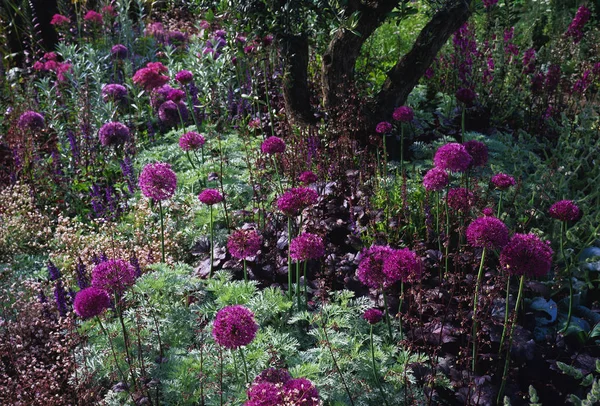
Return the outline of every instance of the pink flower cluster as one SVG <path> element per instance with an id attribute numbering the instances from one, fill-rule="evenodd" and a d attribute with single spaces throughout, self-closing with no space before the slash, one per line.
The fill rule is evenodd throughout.
<path id="1" fill-rule="evenodd" d="M 304 187 L 290 189 L 277 199 L 277 208 L 285 214 L 289 216 L 293 216 L 298 215 L 301 211 L 317 202 L 318 198 L 318 193 L 312 189 Z"/>
<path id="2" fill-rule="evenodd" d="M 465 146 L 458 143 L 449 143 L 440 147 L 436 152 L 433 160 L 436 167 L 454 172 L 463 172 L 467 170 L 471 164 L 473 159 L 465 147 Z"/>
<path id="3" fill-rule="evenodd" d="M 196 132 L 192 131 L 185 133 L 181 136 L 179 140 L 179 144 L 180 148 L 184 151 L 194 151 L 202 148 L 206 141 L 203 135 Z"/>
<path id="4" fill-rule="evenodd" d="M 535 235 L 536 234 L 515 234 L 500 254 L 500 263 L 502 268 L 512 275 L 525 275 L 529 277 L 538 277 L 546 275 L 550 271 L 553 252 L 548 241 L 545 242 Z"/>
<path id="5" fill-rule="evenodd" d="M 413 120 L 414 118 L 414 113 L 413 109 L 407 106 L 402 106 L 395 109 L 392 115 L 393 119 L 397 121 L 404 122 L 409 122 Z"/>
<path id="6" fill-rule="evenodd" d="M 79 291 L 76 295 L 73 304 L 74 309 L 76 314 L 83 319 L 88 319 L 99 315 L 110 306 L 111 302 L 110 296 L 108 294 L 105 290 L 95 287 L 89 287 Z"/>
<path id="7" fill-rule="evenodd" d="M 467 227 L 466 234 L 468 243 L 472 246 L 490 249 L 501 249 L 509 242 L 509 232 L 507 226 L 499 219 L 487 215 L 476 219 Z"/>
<path id="8" fill-rule="evenodd" d="M 230 253 L 234 258 L 241 259 L 248 259 L 246 258 L 256 256 L 262 245 L 262 238 L 257 231 L 250 229 L 240 229 L 233 232 L 228 238 L 227 247 Z"/>
<path id="9" fill-rule="evenodd" d="M 130 133 L 129 128 L 125 125 L 119 122 L 108 122 L 101 127 L 99 131 L 99 137 L 100 141 L 103 146 L 116 146 L 121 145 L 130 140 Z"/>
<path id="10" fill-rule="evenodd" d="M 63 15 L 59 14 L 54 14 L 50 22 L 50 24 L 56 27 L 61 27 L 65 25 L 68 25 L 71 21 L 69 18 Z"/>
<path id="11" fill-rule="evenodd" d="M 565 33 L 565 36 L 573 38 L 574 43 L 579 43 L 583 37 L 583 29 L 585 25 L 591 17 L 591 10 L 585 6 L 580 6 L 574 18 Z"/>
<path id="12" fill-rule="evenodd" d="M 392 124 L 386 121 L 385 121 L 378 123 L 376 127 L 376 132 L 379 134 L 385 134 L 390 133 L 393 128 Z"/>
<path id="13" fill-rule="evenodd" d="M 407 282 L 412 278 L 420 276 L 422 267 L 420 258 L 412 251 L 407 248 L 401 249 L 396 249 L 386 246 L 373 245 L 367 250 L 361 253 L 361 259 L 356 274 L 359 280 L 368 287 L 375 289 L 388 286 L 398 281 Z"/>
<path id="14" fill-rule="evenodd" d="M 35 62 L 32 66 L 34 70 L 42 72 L 53 72 L 57 74 L 57 80 L 62 81 L 66 80 L 65 74 L 70 71 L 72 64 L 65 62 L 59 62 L 57 54 L 53 52 L 45 53 L 41 60 Z"/>
<path id="15" fill-rule="evenodd" d="M 423 185 L 427 191 L 440 191 L 448 185 L 449 181 L 449 176 L 446 170 L 434 167 L 425 174 L 423 178 Z"/>
<path id="16" fill-rule="evenodd" d="M 502 173 L 498 173 L 491 178 L 491 181 L 494 186 L 495 187 L 500 190 L 505 190 L 512 186 L 516 184 L 515 180 L 512 176 Z"/>
<path id="17" fill-rule="evenodd" d="M 298 178 L 299 182 L 300 182 L 305 185 L 309 185 L 317 181 L 318 179 L 317 175 L 310 171 L 306 171 L 302 173 L 301 173 Z"/>
<path id="18" fill-rule="evenodd" d="M 122 294 L 126 289 L 134 284 L 136 279 L 136 272 L 133 266 L 124 260 L 120 259 L 115 259 L 102 262 L 95 267 L 92 272 L 92 287 L 98 288 L 117 295 Z"/>
<path id="19" fill-rule="evenodd" d="M 370 324 L 375 324 L 379 323 L 382 319 L 383 317 L 383 313 L 381 310 L 374 308 L 370 308 L 364 312 L 362 317 Z"/>
<path id="20" fill-rule="evenodd" d="M 261 149 L 263 153 L 267 154 L 271 154 L 282 153 L 285 151 L 286 145 L 284 141 L 280 138 L 275 136 L 269 136 L 261 145 Z"/>
<path id="21" fill-rule="evenodd" d="M 465 188 L 454 188 L 449 190 L 447 198 L 448 202 L 448 206 L 455 210 L 460 211 L 466 214 L 475 203 L 475 195 L 469 190 Z"/>
<path id="22" fill-rule="evenodd" d="M 143 169 L 139 177 L 138 183 L 143 195 L 149 198 L 160 201 L 171 198 L 175 192 L 177 184 L 177 178 L 175 173 L 169 164 L 160 162 L 147 164 Z"/>
<path id="23" fill-rule="evenodd" d="M 549 213 L 550 217 L 566 222 L 569 221 L 575 221 L 580 219 L 582 214 L 580 208 L 576 205 L 574 201 L 570 200 L 562 200 L 553 204 L 549 209 Z"/>
<path id="24" fill-rule="evenodd" d="M 302 233 L 291 241 L 290 248 L 290 257 L 298 261 L 305 261 L 309 259 L 314 259 L 319 258 L 325 255 L 325 250 L 323 240 L 320 236 L 309 233 Z"/>
<path id="25" fill-rule="evenodd" d="M 198 199 L 203 203 L 210 206 L 219 203 L 223 201 L 223 195 L 216 189 L 205 189 L 199 194 Z"/>
<path id="26" fill-rule="evenodd" d="M 164 75 L 164 73 L 168 73 L 168 69 L 162 63 L 158 62 L 150 62 L 145 67 L 140 69 L 134 74 L 133 78 L 133 82 L 138 85 L 149 91 L 153 89 L 161 86 L 165 84 L 169 81 L 169 77 Z"/>
<path id="27" fill-rule="evenodd" d="M 269 368 L 257 376 L 248 391 L 248 401 L 244 403 L 244 406 L 276 406 L 295 405 L 316 406 L 320 405 L 319 392 L 311 381 L 305 378 L 299 378 L 293 379 L 287 370 L 281 369 Z"/>

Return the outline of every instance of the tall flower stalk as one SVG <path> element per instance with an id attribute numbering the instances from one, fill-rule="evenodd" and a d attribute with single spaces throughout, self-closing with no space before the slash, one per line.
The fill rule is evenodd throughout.
<path id="1" fill-rule="evenodd" d="M 213 205 L 214 205 L 223 201 L 223 196 L 218 190 L 214 189 L 206 189 L 199 194 L 198 199 L 204 204 L 209 206 L 209 211 L 210 215 L 209 220 L 210 242 L 210 269 L 209 274 L 212 279 L 213 273 L 214 251 L 214 236 L 213 213 Z"/>

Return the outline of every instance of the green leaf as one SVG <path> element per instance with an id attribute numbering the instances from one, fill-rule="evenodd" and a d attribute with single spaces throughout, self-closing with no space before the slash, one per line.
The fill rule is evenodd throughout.
<path id="1" fill-rule="evenodd" d="M 564 373 L 578 380 L 582 379 L 583 375 L 582 371 L 578 369 L 557 360 L 556 364 L 559 369 Z"/>

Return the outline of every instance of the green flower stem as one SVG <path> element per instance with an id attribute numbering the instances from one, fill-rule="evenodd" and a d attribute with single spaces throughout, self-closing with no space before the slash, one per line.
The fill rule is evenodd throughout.
<path id="1" fill-rule="evenodd" d="M 450 219 L 448 201 L 448 192 L 449 188 L 447 188 L 445 202 L 446 225 L 446 233 L 445 262 L 445 273 L 448 273 L 449 247 L 450 245 Z"/>
<path id="2" fill-rule="evenodd" d="M 403 168 L 404 158 L 403 160 L 404 154 L 403 155 L 404 147 L 404 131 L 405 131 L 404 127 L 404 123 L 401 122 L 400 124 L 401 128 L 401 132 L 400 151 L 400 171 L 401 177 L 403 174 Z"/>
<path id="3" fill-rule="evenodd" d="M 161 247 L 162 261 L 164 264 L 165 260 L 165 255 L 164 234 L 164 224 L 163 215 L 162 204 L 161 200 L 158 201 L 159 205 L 160 222 L 161 228 Z"/>
<path id="4" fill-rule="evenodd" d="M 506 330 L 507 324 L 508 326 L 509 310 L 509 305 L 510 285 L 510 281 L 511 277 L 509 273 L 508 277 L 506 289 L 505 308 L 505 314 L 503 330 L 503 331 L 498 352 L 499 356 L 502 351 L 503 346 L 505 338 Z"/>
<path id="5" fill-rule="evenodd" d="M 335 357 L 330 341 L 328 337 L 326 324 L 324 322 L 323 326 L 323 330 L 326 344 L 329 350 L 335 367 L 338 373 L 339 374 L 349 399 L 352 406 L 354 406 L 354 402 L 351 393 L 347 384 L 340 368 Z"/>
<path id="6" fill-rule="evenodd" d="M 192 160 L 191 159 L 189 152 L 190 151 L 186 151 L 186 155 L 188 160 L 192 167 L 192 169 L 196 170 L 196 168 Z"/>
<path id="7" fill-rule="evenodd" d="M 464 141 L 465 127 L 465 119 L 466 111 L 466 107 L 463 103 L 462 109 L 461 122 L 461 143 L 465 142 Z"/>
<path id="8" fill-rule="evenodd" d="M 486 248 L 484 247 L 482 252 L 478 274 L 476 283 L 475 290 L 473 305 L 472 343 L 473 347 L 472 354 L 472 371 L 475 372 L 477 361 L 477 319 L 478 297 L 483 271 L 485 258 Z"/>
<path id="9" fill-rule="evenodd" d="M 563 237 L 566 233 L 566 222 L 562 221 L 561 220 L 560 242 L 560 249 L 563 260 L 565 263 L 565 272 L 569 282 L 569 305 L 567 319 L 565 326 L 561 331 L 562 333 L 566 332 L 570 324 L 572 316 L 573 302 L 573 286 L 570 269 L 570 265 L 565 255 L 564 248 L 564 241 Z"/>
<path id="10" fill-rule="evenodd" d="M 500 190 L 500 194 L 499 199 L 497 213 L 497 218 L 500 218 L 501 213 L 501 209 L 503 196 L 503 192 L 504 191 Z"/>
<path id="11" fill-rule="evenodd" d="M 393 337 L 389 312 L 386 294 L 385 293 L 385 289 L 383 284 L 381 284 L 382 293 L 384 301 L 384 307 L 386 323 L 388 328 L 389 340 L 391 344 L 393 340 Z"/>
<path id="12" fill-rule="evenodd" d="M 301 308 L 301 298 L 300 279 L 300 262 L 296 260 L 296 290 L 297 302 L 298 310 L 302 309 Z"/>
<path id="13" fill-rule="evenodd" d="M 308 310 L 308 302 L 307 283 L 307 263 L 306 259 L 303 263 L 303 285 L 304 291 L 305 305 Z"/>
<path id="14" fill-rule="evenodd" d="M 123 381 L 123 382 L 127 382 L 127 379 L 125 375 L 119 365 L 118 358 L 117 358 L 112 339 L 107 331 L 103 325 L 99 316 L 96 316 L 96 319 L 102 331 L 107 338 L 109 342 L 110 347 L 116 367 L 120 374 Z"/>
<path id="15" fill-rule="evenodd" d="M 283 190 L 283 185 L 281 180 L 281 176 L 279 175 L 278 166 L 276 160 L 274 156 L 271 156 L 271 158 L 273 162 L 273 167 L 274 165 L 277 181 L 277 183 L 279 187 L 279 192 L 282 193 L 283 193 L 284 189 Z"/>
<path id="16" fill-rule="evenodd" d="M 188 91 L 187 86 L 184 86 L 184 88 L 189 109 L 190 109 L 190 113 L 192 117 L 197 131 L 200 133 L 200 127 L 198 123 L 196 118 L 194 106 L 191 99 L 190 95 Z"/>
<path id="17" fill-rule="evenodd" d="M 246 284 L 248 283 L 247 268 L 246 260 L 244 257 L 243 262 L 243 267 L 244 279 Z"/>
<path id="18" fill-rule="evenodd" d="M 288 298 L 291 302 L 292 300 L 292 266 L 290 252 L 289 247 L 290 249 L 291 239 L 291 227 L 292 229 L 291 221 L 291 217 L 288 216 L 288 256 L 287 260 L 288 264 Z"/>
<path id="19" fill-rule="evenodd" d="M 404 339 L 403 338 L 402 319 L 402 307 L 404 296 L 404 283 L 402 280 L 401 285 L 401 289 L 399 305 L 399 310 L 398 308 L 399 314 L 399 318 L 400 324 L 399 328 L 400 332 L 400 340 Z"/>
<path id="20" fill-rule="evenodd" d="M 519 288 L 516 305 L 515 305 L 513 322 L 511 328 L 509 335 L 509 342 L 505 362 L 503 373 L 501 386 L 497 398 L 498 403 L 503 397 L 505 387 L 507 378 L 507 374 L 510 362 L 510 353 L 512 344 L 514 329 L 516 325 L 518 308 L 519 308 L 524 284 L 525 275 L 522 275 L 520 281 Z"/>
<path id="21" fill-rule="evenodd" d="M 375 355 L 374 343 L 373 336 L 373 325 L 370 325 L 370 341 L 372 364 L 373 373 L 374 379 L 380 391 L 381 395 L 382 398 L 386 406 L 389 406 L 382 386 L 380 381 L 379 381 L 376 364 Z"/>
<path id="22" fill-rule="evenodd" d="M 249 378 L 246 360 L 245 359 L 245 355 L 242 347 L 239 347 L 240 356 L 241 356 L 243 363 L 244 372 L 245 376 L 245 382 L 248 383 L 249 383 Z"/>
<path id="23" fill-rule="evenodd" d="M 213 269 L 214 249 L 214 241 L 213 220 L 213 209 L 211 204 L 210 207 L 210 271 L 209 275 L 212 279 L 213 273 Z"/>

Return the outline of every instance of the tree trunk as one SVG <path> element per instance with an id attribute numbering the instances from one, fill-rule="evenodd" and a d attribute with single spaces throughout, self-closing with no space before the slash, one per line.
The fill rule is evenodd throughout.
<path id="1" fill-rule="evenodd" d="M 427 24 L 420 33 L 412 48 L 407 54 L 400 58 L 398 62 L 387 74 L 387 78 L 377 96 L 373 118 L 371 125 L 390 118 L 395 107 L 403 105 L 411 92 L 432 62 L 440 50 L 452 34 L 466 22 L 471 15 L 470 6 L 471 0 L 462 0 L 438 12 Z"/>
<path id="2" fill-rule="evenodd" d="M 316 124 L 317 120 L 312 110 L 310 102 L 310 94 L 308 84 L 308 76 L 307 72 L 309 57 L 309 47 L 308 38 L 304 35 L 295 36 L 289 35 L 283 37 L 280 42 L 284 66 L 283 87 L 283 95 L 287 113 L 290 120 L 294 124 L 303 126 Z"/>

